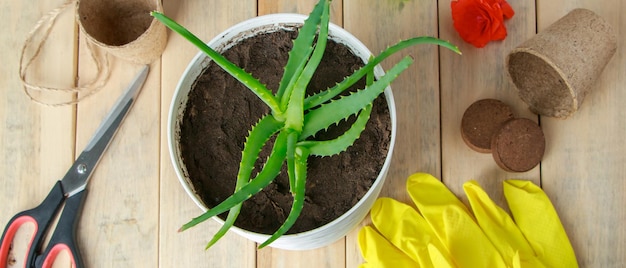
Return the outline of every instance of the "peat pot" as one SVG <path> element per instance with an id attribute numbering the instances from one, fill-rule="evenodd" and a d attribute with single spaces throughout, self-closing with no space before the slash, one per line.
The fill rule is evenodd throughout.
<path id="1" fill-rule="evenodd" d="M 300 232 L 290 233 L 284 235 L 269 246 L 289 250 L 306 250 L 326 246 L 342 238 L 362 221 L 367 214 L 382 188 L 389 168 L 395 142 L 396 128 L 396 110 L 391 90 L 388 86 L 384 92 L 388 112 L 389 124 L 387 128 L 388 138 L 386 152 L 381 153 L 381 168 L 373 172 L 371 188 L 363 190 L 364 194 L 360 199 L 355 199 L 356 204 L 335 219 L 316 228 Z M 190 93 L 196 84 L 196 80 L 211 61 L 204 53 L 200 52 L 191 61 L 178 83 L 170 108 L 168 126 L 168 141 L 170 156 L 180 183 L 194 202 L 205 212 L 209 207 L 203 200 L 201 191 L 194 184 L 181 151 L 181 126 L 183 122 L 184 114 L 190 100 Z M 260 32 L 269 33 L 287 29 L 294 29 L 302 24 L 306 16 L 295 14 L 272 14 L 251 19 L 238 24 L 225 31 L 207 44 L 221 53 L 240 41 L 253 36 Z M 343 45 L 364 62 L 370 58 L 371 52 L 356 38 L 338 26 L 331 24 L 329 31 L 329 39 Z M 239 227 L 235 224 L 230 230 L 253 241 L 261 243 L 268 239 L 270 235 L 252 231 Z M 384 74 L 382 69 L 379 65 L 375 70 L 375 76 L 380 77 Z M 361 163 L 357 165 L 346 169 L 360 169 L 368 163 Z M 217 222 L 224 223 L 219 217 L 213 217 Z M 212 148 L 203 148 L 207 151 L 216 150 Z M 236 177 L 223 179 L 232 179 L 234 184 Z M 361 154 L 369 154 L 367 151 Z M 203 187 L 211 187 L 210 184 Z"/>

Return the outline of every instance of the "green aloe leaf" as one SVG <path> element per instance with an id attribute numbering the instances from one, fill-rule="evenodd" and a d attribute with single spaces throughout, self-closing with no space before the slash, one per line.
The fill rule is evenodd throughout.
<path id="1" fill-rule="evenodd" d="M 236 191 L 250 180 L 251 174 L 255 163 L 258 158 L 259 154 L 266 143 L 270 138 L 282 128 L 284 124 L 280 122 L 270 115 L 266 115 L 250 130 L 245 142 L 237 178 Z"/>
<path id="2" fill-rule="evenodd" d="M 299 147 L 296 149 L 295 160 L 295 183 L 294 200 L 288 217 L 278 230 L 267 240 L 258 247 L 262 248 L 268 245 L 286 233 L 294 224 L 301 213 L 304 205 L 307 167 L 307 161 L 309 154 L 308 149 Z"/>
<path id="3" fill-rule="evenodd" d="M 277 115 L 282 115 L 282 111 L 277 100 L 269 89 L 257 79 L 247 72 L 231 62 L 219 53 L 214 50 L 192 33 L 182 26 L 170 18 L 159 12 L 153 11 L 151 15 L 175 32 L 176 32 L 185 38 L 201 50 L 219 66 L 251 90 L 255 94 Z"/>
<path id="4" fill-rule="evenodd" d="M 283 96 L 287 90 L 288 85 L 293 85 L 297 77 L 304 67 L 303 63 L 310 57 L 317 29 L 321 21 L 321 15 L 330 1 L 325 0 L 318 2 L 308 17 L 299 31 L 297 38 L 294 41 L 292 50 L 289 53 L 288 61 L 285 66 L 283 76 L 279 84 L 279 87 L 276 95 L 277 99 L 289 99 L 289 95 L 285 98 Z M 284 108 L 286 107 L 286 103 L 282 103 Z"/>
<path id="5" fill-rule="evenodd" d="M 372 68 L 371 70 L 367 72 L 366 81 L 366 86 L 370 86 L 374 83 L 375 79 L 374 71 Z M 374 57 L 370 57 L 370 62 L 373 58 Z"/>
<path id="6" fill-rule="evenodd" d="M 279 130 L 283 123 L 277 121 L 273 117 L 268 115 L 262 118 L 250 131 L 242 152 L 242 159 L 240 163 L 235 189 L 235 191 L 239 191 L 242 187 L 248 183 L 255 163 L 261 150 L 267 141 Z M 227 218 L 221 228 L 215 233 L 213 237 L 207 245 L 206 249 L 210 248 L 213 245 L 233 226 L 240 212 L 242 206 L 242 202 L 230 208 Z"/>
<path id="7" fill-rule="evenodd" d="M 242 206 L 242 202 L 232 207 L 229 211 L 227 218 L 222 226 L 214 235 L 205 248 L 205 250 L 210 248 L 211 247 L 220 239 L 221 239 L 234 224 L 238 216 Z"/>
<path id="8" fill-rule="evenodd" d="M 309 149 L 311 155 L 322 156 L 332 156 L 340 153 L 344 151 L 354 143 L 358 139 L 365 128 L 370 117 L 372 109 L 372 105 L 370 104 L 361 111 L 355 121 L 347 131 L 339 137 L 332 140 L 324 141 L 303 141 L 298 143 L 298 146 L 304 147 Z M 374 75 L 373 70 L 367 73 L 366 84 L 367 86 L 371 86 L 374 82 Z"/>
<path id="9" fill-rule="evenodd" d="M 320 30 L 318 38 L 313 53 L 307 63 L 301 74 L 297 78 L 296 82 L 293 87 L 287 107 L 286 116 L 286 127 L 294 130 L 299 133 L 302 129 L 304 112 L 304 99 L 307 87 L 322 59 L 326 47 L 328 34 L 329 20 L 329 4 L 327 3 L 324 7 L 321 17 Z M 311 34 L 315 37 L 315 31 Z"/>
<path id="10" fill-rule="evenodd" d="M 287 165 L 289 182 L 290 190 L 293 194 L 295 187 L 295 177 L 296 179 L 295 171 L 295 167 L 296 161 L 295 157 L 296 151 L 296 146 L 298 138 L 298 133 L 290 131 L 288 135 L 287 144 Z"/>
<path id="11" fill-rule="evenodd" d="M 370 117 L 372 105 L 368 105 L 360 112 L 356 120 L 348 130 L 343 134 L 335 139 L 324 141 L 300 141 L 297 146 L 309 148 L 311 155 L 320 156 L 332 156 L 345 151 L 349 147 L 358 139 L 365 128 Z"/>
<path id="12" fill-rule="evenodd" d="M 341 97 L 340 99 L 334 100 L 311 111 L 305 115 L 305 121 L 303 130 L 300 136 L 300 140 L 304 140 L 323 129 L 327 129 L 330 125 L 335 124 L 351 115 L 355 114 L 364 107 L 369 104 L 384 91 L 385 88 L 403 71 L 413 63 L 413 59 L 407 56 L 390 69 L 388 72 L 377 81 L 364 89 L 357 91 L 348 96 Z"/>
<path id="13" fill-rule="evenodd" d="M 179 231 L 183 231 L 192 227 L 214 216 L 218 215 L 243 202 L 259 192 L 273 181 L 275 177 L 279 174 L 283 163 L 286 157 L 286 144 L 288 136 L 285 131 L 278 134 L 278 135 L 271 153 L 260 173 L 255 178 L 245 185 L 239 190 L 219 204 L 182 226 Z"/>
<path id="14" fill-rule="evenodd" d="M 345 90 L 360 80 L 364 76 L 384 60 L 390 56 L 403 49 L 420 44 L 432 44 L 441 46 L 450 49 L 456 53 L 461 54 L 460 50 L 455 46 L 448 42 L 432 37 L 425 36 L 427 37 L 418 37 L 405 40 L 387 48 L 377 56 L 373 58 L 364 66 L 351 75 L 345 78 L 344 80 L 333 87 L 327 90 L 306 98 L 304 108 L 306 110 L 310 109 L 328 101 L 340 94 Z"/>

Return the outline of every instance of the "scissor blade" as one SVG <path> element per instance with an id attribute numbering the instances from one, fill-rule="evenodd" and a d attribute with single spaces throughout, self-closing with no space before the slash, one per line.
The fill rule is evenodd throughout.
<path id="1" fill-rule="evenodd" d="M 88 144 L 61 181 L 63 189 L 67 196 L 71 196 L 85 188 L 92 173 L 122 122 L 135 101 L 147 77 L 149 67 L 146 65 L 133 80 L 125 92 L 119 98 L 100 125 Z"/>

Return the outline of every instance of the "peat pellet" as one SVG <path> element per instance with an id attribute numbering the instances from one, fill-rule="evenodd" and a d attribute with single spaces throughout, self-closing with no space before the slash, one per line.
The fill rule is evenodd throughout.
<path id="1" fill-rule="evenodd" d="M 492 136 L 500 129 L 503 123 L 514 118 L 513 112 L 511 107 L 501 101 L 494 99 L 482 99 L 471 104 L 464 113 L 461 124 L 461 134 L 464 141 L 471 149 L 481 153 L 490 153 Z"/>
<path id="2" fill-rule="evenodd" d="M 545 148 L 545 138 L 543 132 L 537 123 L 529 119 L 522 118 L 518 118 L 507 121 L 493 137 L 491 142 L 492 154 L 495 161 L 503 170 L 510 172 L 524 172 L 530 170 L 540 163 L 544 154 Z"/>

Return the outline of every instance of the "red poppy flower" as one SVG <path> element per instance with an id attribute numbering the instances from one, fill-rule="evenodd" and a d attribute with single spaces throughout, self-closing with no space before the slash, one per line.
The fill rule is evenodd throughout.
<path id="1" fill-rule="evenodd" d="M 504 0 L 454 0 L 451 2 L 452 18 L 454 23 L 454 27 L 462 39 L 471 44 L 477 47 L 484 47 L 489 41 L 496 40 L 502 40 L 508 35 L 504 24 L 504 20 L 513 17 L 514 11 L 510 5 Z"/>

